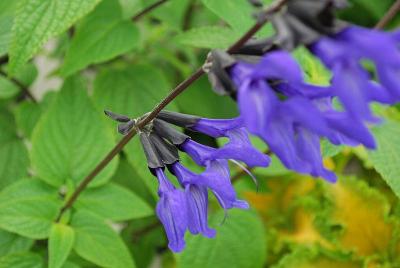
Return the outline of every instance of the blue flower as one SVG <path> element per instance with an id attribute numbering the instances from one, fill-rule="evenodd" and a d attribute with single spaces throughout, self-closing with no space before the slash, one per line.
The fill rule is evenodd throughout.
<path id="1" fill-rule="evenodd" d="M 335 181 L 336 177 L 333 173 L 323 167 L 320 149 L 320 137 L 325 137 L 338 141 L 337 130 L 332 130 L 324 114 L 315 103 L 318 96 L 330 95 L 329 90 L 308 85 L 304 83 L 302 73 L 300 68 L 287 52 L 275 51 L 265 55 L 258 64 L 238 63 L 232 67 L 231 75 L 238 88 L 237 97 L 238 105 L 246 126 L 250 132 L 257 135 L 267 143 L 271 151 L 276 154 L 287 167 L 301 173 L 308 173 L 314 176 L 320 176 L 330 181 Z M 308 93 L 313 89 L 320 92 L 316 94 Z"/>
<path id="2" fill-rule="evenodd" d="M 228 164 L 226 160 L 215 160 L 207 162 L 206 169 L 203 173 L 199 174 L 193 173 L 179 163 L 174 164 L 171 168 L 173 172 L 181 183 L 183 185 L 195 185 L 199 187 L 204 187 L 211 190 L 216 197 L 220 204 L 222 208 L 226 209 L 230 209 L 235 207 L 245 209 L 249 208 L 248 203 L 242 200 L 238 200 L 236 197 L 236 194 L 230 180 L 230 174 Z"/>
<path id="3" fill-rule="evenodd" d="M 185 246 L 184 236 L 187 229 L 193 234 L 201 234 L 210 238 L 216 235 L 216 231 L 208 227 L 208 189 L 214 194 L 221 206 L 226 211 L 234 207 L 246 209 L 250 206 L 245 201 L 237 199 L 235 191 L 230 180 L 230 174 L 227 159 L 233 159 L 245 162 L 251 166 L 267 166 L 270 160 L 267 155 L 261 153 L 252 146 L 241 117 L 230 119 L 211 119 L 173 112 L 162 111 L 157 118 L 139 132 L 140 139 L 147 161 L 148 167 L 153 175 L 157 177 L 159 185 L 158 194 L 160 198 L 156 208 L 157 215 L 163 225 L 169 241 L 168 247 L 175 252 L 180 252 Z M 227 137 L 230 141 L 220 148 L 214 148 L 194 142 L 189 136 L 177 130 L 172 125 L 178 126 L 205 134 L 214 138 Z M 200 174 L 193 173 L 179 162 L 178 147 L 192 157 L 196 163 L 207 168 Z M 106 111 L 107 115 L 119 122 L 118 131 L 122 134 L 127 134 L 135 125 L 135 121 L 125 116 Z M 169 169 L 181 186 L 175 187 L 164 174 L 165 167 Z"/>
<path id="4" fill-rule="evenodd" d="M 154 170 L 157 177 L 159 184 L 158 194 L 160 198 L 157 204 L 156 209 L 157 215 L 164 227 L 169 243 L 168 245 L 171 250 L 175 252 L 179 252 L 183 250 L 185 246 L 184 235 L 188 226 L 188 209 L 185 195 L 183 191 L 175 188 L 167 178 L 161 168 L 158 168 Z"/>
<path id="5" fill-rule="evenodd" d="M 244 128 L 227 131 L 226 135 L 229 139 L 229 142 L 220 148 L 215 148 L 203 145 L 191 140 L 185 141 L 179 148 L 186 153 L 199 165 L 206 166 L 207 162 L 212 160 L 225 159 L 229 160 L 230 159 L 241 161 L 250 167 L 260 166 L 265 167 L 269 165 L 270 161 L 269 157 L 255 149 L 251 144 L 246 131 Z"/>
<path id="6" fill-rule="evenodd" d="M 369 108 L 369 103 L 373 101 L 387 104 L 391 104 L 400 100 L 400 51 L 396 42 L 395 35 L 391 35 L 380 31 L 361 28 L 362 27 L 350 26 L 335 35 L 322 38 L 310 46 L 310 50 L 321 59 L 326 66 L 331 69 L 333 74 L 332 85 L 333 94 L 338 97 L 346 110 L 355 118 L 362 121 L 377 122 L 380 120 L 373 116 Z M 364 58 L 370 60 L 375 64 L 380 84 L 374 82 L 366 70 L 362 67 L 361 62 Z"/>

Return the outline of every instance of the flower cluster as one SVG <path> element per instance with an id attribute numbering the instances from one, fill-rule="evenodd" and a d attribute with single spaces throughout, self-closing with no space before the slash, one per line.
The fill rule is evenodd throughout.
<path id="1" fill-rule="evenodd" d="M 387 33 L 349 25 L 335 19 L 333 15 L 334 9 L 343 5 L 344 1 L 325 0 L 321 1 L 304 0 L 288 1 L 286 10 L 276 14 L 271 18 L 276 30 L 276 36 L 266 39 L 252 40 L 245 45 L 238 54 L 229 55 L 222 51 L 211 51 L 209 59 L 209 79 L 216 93 L 231 95 L 237 100 L 240 113 L 248 130 L 264 140 L 272 152 L 276 154 L 287 168 L 317 177 L 322 177 L 331 182 L 335 182 L 337 176 L 323 167 L 320 145 L 320 138 L 324 137 L 336 145 L 342 144 L 355 145 L 362 144 L 368 148 L 375 148 L 375 142 L 366 124 L 380 122 L 369 110 L 369 103 L 374 102 L 389 104 L 400 101 L 400 62 L 399 33 Z M 305 83 L 300 67 L 288 52 L 300 45 L 304 45 L 330 69 L 333 75 L 329 86 L 319 86 Z M 374 81 L 370 74 L 361 66 L 364 59 L 372 61 L 376 66 L 378 81 Z M 342 106 L 338 108 L 331 103 L 335 98 Z"/>
<path id="2" fill-rule="evenodd" d="M 251 167 L 258 166 L 267 167 L 270 161 L 268 156 L 256 150 L 251 144 L 241 118 L 227 119 L 208 119 L 174 112 L 162 111 L 153 121 L 142 130 L 138 130 L 143 149 L 147 159 L 149 169 L 153 175 L 157 177 L 159 185 L 158 193 L 160 198 L 156 210 L 158 217 L 163 224 L 169 241 L 169 248 L 177 253 L 185 247 L 184 236 L 187 229 L 193 234 L 202 234 L 207 237 L 215 237 L 215 230 L 209 228 L 207 223 L 208 189 L 213 193 L 223 209 L 227 210 L 235 207 L 243 209 L 249 208 L 247 202 L 237 199 L 236 194 L 230 180 L 230 174 L 227 160 L 231 159 L 242 162 Z M 219 148 L 214 148 L 195 142 L 187 135 L 177 130 L 173 125 L 205 134 L 213 138 L 227 137 L 230 142 Z M 125 116 L 106 111 L 108 116 L 121 123 L 118 127 L 119 133 L 126 134 L 135 126 L 135 121 Z M 192 172 L 179 161 L 178 149 L 191 157 L 196 164 L 205 167 L 205 171 L 199 174 Z M 165 167 L 176 177 L 179 187 L 174 186 L 165 175 Z"/>
<path id="3" fill-rule="evenodd" d="M 213 237 L 216 231 L 209 228 L 207 222 L 208 191 L 212 191 L 224 211 L 234 207 L 245 209 L 249 205 L 244 201 L 238 199 L 230 181 L 230 174 L 227 160 L 241 161 L 250 167 L 260 166 L 267 167 L 270 161 L 267 155 L 261 153 L 251 146 L 247 131 L 260 137 L 287 168 L 316 177 L 322 177 L 331 182 L 336 182 L 336 175 L 323 166 L 320 144 L 321 137 L 336 145 L 345 144 L 352 146 L 361 144 L 369 148 L 375 148 L 376 144 L 368 128 L 368 124 L 380 122 L 378 118 L 373 115 L 369 106 L 372 101 L 390 105 L 400 100 L 400 32 L 386 33 L 350 25 L 334 18 L 335 9 L 345 6 L 346 0 L 288 0 L 286 8 L 269 17 L 277 33 L 273 37 L 262 39 L 251 39 L 234 56 L 218 50 L 211 51 L 204 68 L 215 91 L 222 95 L 229 95 L 237 101 L 241 116 L 231 119 L 210 119 L 173 112 L 163 111 L 150 123 L 141 129 L 137 129 L 151 173 L 157 178 L 159 185 L 158 193 L 160 198 L 156 208 L 157 214 L 165 229 L 171 250 L 178 252 L 185 248 L 184 235 L 187 229 L 193 234 L 202 234 L 207 237 Z M 303 71 L 289 52 L 299 46 L 305 46 L 332 71 L 331 85 L 323 86 L 305 83 Z M 219 148 L 214 148 L 196 142 L 187 135 L 177 130 L 176 127 L 199 132 L 214 138 L 227 137 L 230 142 Z M 119 122 L 118 131 L 126 135 L 135 125 L 136 121 L 122 115 L 106 112 L 107 115 Z M 205 168 L 202 173 L 193 173 L 179 161 L 179 150 L 191 157 L 196 164 Z M 363 67 L 363 60 L 370 60 L 376 66 L 376 78 Z M 166 169 L 178 180 L 174 184 L 167 178 Z M 261 7 L 260 1 L 251 0 L 255 6 Z M 339 105 L 332 105 L 335 99 Z"/>

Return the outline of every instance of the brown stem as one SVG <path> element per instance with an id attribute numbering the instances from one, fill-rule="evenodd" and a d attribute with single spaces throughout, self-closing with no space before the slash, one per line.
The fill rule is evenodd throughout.
<path id="1" fill-rule="evenodd" d="M 136 134 L 136 130 L 132 129 L 127 135 L 123 137 L 120 141 L 105 157 L 83 181 L 78 186 L 61 209 L 57 219 L 58 222 L 65 211 L 72 207 L 72 206 L 80 194 L 86 187 L 111 161 Z M 181 83 L 166 96 L 149 114 L 138 122 L 137 127 L 142 128 L 152 121 L 165 107 L 184 91 L 194 82 L 200 78 L 204 73 L 203 69 L 200 67 L 188 78 Z M 267 21 L 266 15 L 263 19 L 259 19 L 255 25 L 227 50 L 228 53 L 234 53 L 254 35 Z M 274 5 L 265 11 L 265 14 L 270 14 L 277 11 L 284 6 L 284 4 L 289 0 L 280 0 Z"/>
<path id="2" fill-rule="evenodd" d="M 397 0 L 386 13 L 377 24 L 376 23 L 375 29 L 383 29 L 398 13 L 400 10 L 400 0 Z"/>
<path id="3" fill-rule="evenodd" d="M 161 5 L 168 1 L 169 0 L 160 0 L 156 2 L 147 7 L 132 17 L 132 21 L 136 21 L 140 19 L 141 17 L 150 12 Z"/>
<path id="4" fill-rule="evenodd" d="M 7 77 L 9 76 L 2 70 L 0 70 L 0 75 L 1 75 L 11 80 L 14 84 L 18 86 L 25 95 L 35 103 L 37 103 L 37 102 L 36 98 L 32 95 L 27 87 L 21 82 L 15 78 L 11 77 Z"/>

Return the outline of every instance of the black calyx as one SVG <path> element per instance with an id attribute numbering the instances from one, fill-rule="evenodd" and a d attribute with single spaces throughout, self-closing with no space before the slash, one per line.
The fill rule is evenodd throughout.
<path id="1" fill-rule="evenodd" d="M 175 112 L 167 111 L 161 111 L 157 116 L 157 118 L 167 122 L 171 124 L 185 128 L 189 128 L 194 126 L 200 118 L 200 117 L 192 115 L 184 114 Z"/>
<path id="2" fill-rule="evenodd" d="M 190 138 L 189 136 L 179 131 L 174 128 L 168 123 L 160 119 L 155 119 L 153 122 L 153 127 L 155 132 L 160 136 L 176 146 L 180 145 Z"/>
<path id="3" fill-rule="evenodd" d="M 150 139 L 152 143 L 157 150 L 160 158 L 165 165 L 170 165 L 178 161 L 179 161 L 179 157 L 178 150 L 175 146 L 167 142 L 162 138 L 154 132 L 153 131 L 150 135 Z"/>
<path id="4" fill-rule="evenodd" d="M 149 133 L 141 132 L 140 134 L 139 132 L 140 139 L 144 153 L 146 157 L 148 166 L 151 169 L 162 168 L 166 167 L 165 166 L 155 146 L 151 140 Z"/>
<path id="5" fill-rule="evenodd" d="M 229 73 L 229 68 L 234 65 L 237 61 L 235 58 L 224 51 L 220 50 L 212 50 L 208 58 L 208 62 L 212 65 L 208 71 L 208 78 L 215 92 L 220 95 L 231 95 L 236 94 L 237 89 L 234 83 L 231 79 Z"/>
<path id="6" fill-rule="evenodd" d="M 118 122 L 125 122 L 125 123 L 130 121 L 131 119 L 128 117 L 124 115 L 114 113 L 108 110 L 104 110 L 104 113 L 109 117 Z"/>
<path id="7" fill-rule="evenodd" d="M 336 9 L 341 8 L 346 4 L 346 0 L 290 0 L 287 4 L 287 8 L 283 11 L 275 14 L 271 17 L 271 21 L 277 33 L 275 37 L 275 44 L 280 48 L 288 50 L 292 50 L 301 45 L 309 45 L 316 41 L 322 36 L 335 34 L 342 30 L 346 25 L 345 23 L 335 18 L 335 13 Z"/>
<path id="8" fill-rule="evenodd" d="M 120 123 L 119 125 L 118 123 L 118 132 L 123 135 L 125 135 L 129 133 L 134 126 L 135 125 L 135 121 L 124 115 L 114 113 L 110 111 L 106 110 L 104 112 L 107 116 Z"/>

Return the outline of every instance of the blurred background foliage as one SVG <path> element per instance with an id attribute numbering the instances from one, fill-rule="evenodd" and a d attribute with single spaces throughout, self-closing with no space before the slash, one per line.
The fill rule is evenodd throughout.
<path id="1" fill-rule="evenodd" d="M 0 76 L 0 267 L 62 267 L 66 268 L 89 267 L 236 267 L 245 268 L 268 267 L 280 268 L 333 267 L 355 268 L 400 267 L 400 107 L 372 107 L 385 119 L 383 123 L 372 128 L 379 145 L 378 151 L 368 151 L 363 148 L 334 147 L 323 140 L 324 164 L 339 175 L 339 182 L 335 185 L 287 171 L 274 156 L 270 168 L 253 170 L 260 183 L 258 193 L 247 175 L 233 167 L 232 177 L 239 195 L 250 202 L 252 209 L 248 211 L 232 210 L 222 225 L 223 213 L 212 199 L 209 224 L 219 232 L 215 240 L 188 234 L 186 250 L 180 254 L 173 254 L 167 249 L 165 234 L 154 213 L 157 196 L 156 180 L 150 174 L 137 139 L 132 140 L 120 155 L 89 185 L 69 212 L 64 215 L 59 223 L 54 223 L 60 208 L 76 187 L 120 138 L 115 132 L 115 124 L 103 116 L 102 109 L 108 109 L 135 118 L 149 111 L 177 84 L 203 63 L 209 49 L 227 47 L 253 24 L 253 8 L 244 0 L 170 0 L 149 14 L 132 22 L 133 16 L 156 1 L 150 0 L 13 0 L 0 2 L 0 55 L 3 59 L 1 70 L 10 74 Z M 235 103 L 227 97 L 219 97 L 212 92 L 207 79 L 203 77 L 173 102 L 167 109 L 213 118 L 226 118 L 238 115 Z M 395 1 L 352 0 L 349 8 L 339 13 L 341 18 L 366 27 L 373 27 Z M 318 84 L 329 84 L 330 73 L 303 48 L 292 52 L 303 68 L 307 81 Z M 191 132 L 193 138 L 215 147 L 225 141 L 209 139 Z M 267 24 L 257 36 L 273 35 L 272 27 Z M 400 26 L 400 15 L 388 26 L 388 30 Z M 266 146 L 254 138 L 254 144 L 262 151 Z M 184 162 L 195 170 L 196 166 L 183 156 Z M 26 91 L 30 91 L 36 101 L 29 98 Z"/>

